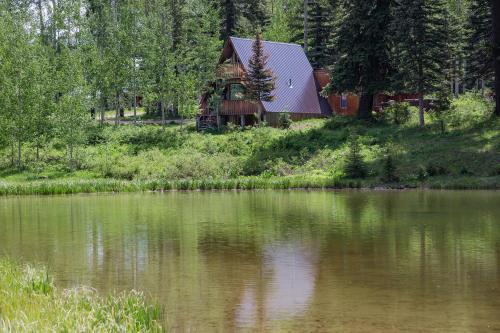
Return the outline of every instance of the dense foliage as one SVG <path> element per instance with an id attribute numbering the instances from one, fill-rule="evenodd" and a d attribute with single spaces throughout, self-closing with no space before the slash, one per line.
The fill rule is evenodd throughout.
<path id="1" fill-rule="evenodd" d="M 93 0 L 9 0 L 0 2 L 0 147 L 3 170 L 44 169 L 47 163 L 61 165 L 70 171 L 89 170 L 105 177 L 130 178 L 161 173 L 174 178 L 203 176 L 226 177 L 267 171 L 267 162 L 241 165 L 241 161 L 225 151 L 213 148 L 216 152 L 177 153 L 173 158 L 165 150 L 190 146 L 189 134 L 166 129 L 167 118 L 193 118 L 199 109 L 198 98 L 213 82 L 224 39 L 231 35 L 254 37 L 257 26 L 265 39 L 303 44 L 314 67 L 330 69 L 333 74 L 329 90 L 361 94 L 360 116 L 370 118 L 374 94 L 383 93 L 417 92 L 434 100 L 435 110 L 420 110 L 420 123 L 428 113 L 454 129 L 481 123 L 491 114 L 489 100 L 494 94 L 494 51 L 494 13 L 488 1 L 478 0 L 363 1 L 291 0 L 227 1 L 195 0 L 121 1 Z M 255 48 L 252 69 L 254 100 L 265 100 L 273 97 L 272 77 L 267 71 L 261 45 Z M 127 129 L 111 129 L 103 123 L 113 121 L 118 124 L 126 109 L 133 110 L 133 120 L 137 120 L 138 99 L 149 117 L 161 117 L 164 129 L 135 127 Z M 386 118 L 403 127 L 407 117 L 389 108 Z M 121 141 L 123 133 L 134 138 L 124 153 Z M 141 159 L 157 160 L 158 168 L 142 165 Z M 141 150 L 143 139 L 160 152 Z M 464 91 L 478 89 L 485 98 Z M 115 153 L 128 158 L 118 161 L 113 160 Z M 190 172 L 179 172 L 180 166 L 190 166 Z M 216 162 L 204 166 L 206 156 Z M 235 142 L 246 136 L 240 133 L 234 137 Z M 281 161 L 268 162 L 278 169 Z M 289 127 L 288 120 L 283 118 L 282 127 Z M 449 93 L 451 85 L 455 94 L 453 101 Z M 100 156 L 105 156 L 106 163 L 99 163 Z M 243 152 L 249 149 L 247 144 L 240 147 Z M 457 99 L 459 93 L 466 97 Z"/>
<path id="2" fill-rule="evenodd" d="M 418 129 L 418 111 L 413 107 L 408 109 L 410 116 L 404 123 L 394 124 L 392 118 L 368 125 L 362 121 L 337 117 L 330 120 L 311 120 L 287 124 L 288 129 L 277 129 L 264 126 L 241 129 L 237 128 L 215 133 L 197 133 L 191 124 L 182 130 L 179 125 L 170 125 L 164 129 L 159 126 L 123 126 L 116 128 L 111 125 L 100 126 L 94 125 L 84 144 L 75 150 L 74 163 L 70 168 L 66 162 L 65 142 L 57 137 L 40 150 L 40 159 L 36 155 L 36 144 L 26 144 L 24 169 L 21 173 L 11 166 L 7 149 L 0 160 L 0 193 L 71 193 L 78 192 L 205 188 L 246 188 L 284 186 L 308 184 L 314 176 L 317 187 L 324 184 L 348 186 L 350 177 L 364 177 L 368 184 L 390 179 L 387 164 L 397 165 L 397 175 L 401 183 L 415 186 L 423 182 L 434 182 L 442 178 L 459 182 L 464 169 L 475 181 L 496 182 L 500 172 L 498 168 L 500 140 L 498 120 L 491 121 L 492 103 L 475 94 L 469 94 L 452 102 L 451 107 L 454 111 L 443 115 L 447 132 L 441 133 L 440 124 L 430 122 L 425 129 Z M 274 177 L 297 177 L 279 181 Z M 356 133 L 357 139 L 353 142 L 351 133 Z M 31 180 L 33 185 L 22 185 Z M 387 155 L 391 155 L 391 161 L 387 161 Z"/>

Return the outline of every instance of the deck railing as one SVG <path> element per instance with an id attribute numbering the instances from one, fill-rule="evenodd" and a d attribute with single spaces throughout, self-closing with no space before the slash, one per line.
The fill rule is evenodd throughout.
<path id="1" fill-rule="evenodd" d="M 224 100 L 222 103 L 222 109 L 219 115 L 252 115 L 258 113 L 258 108 L 257 104 L 249 101 L 242 100 L 240 101 Z"/>
<path id="2" fill-rule="evenodd" d="M 243 79 L 245 76 L 245 72 L 240 64 L 221 64 L 217 69 L 217 77 L 220 79 Z"/>

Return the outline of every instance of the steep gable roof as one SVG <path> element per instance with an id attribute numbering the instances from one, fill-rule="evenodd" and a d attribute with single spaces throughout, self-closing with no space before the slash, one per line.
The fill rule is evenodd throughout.
<path id="1" fill-rule="evenodd" d="M 268 57 L 268 68 L 271 69 L 276 79 L 276 88 L 274 92 L 275 99 L 271 102 L 263 102 L 264 107 L 267 112 L 282 112 L 299 113 L 320 114 L 324 113 L 316 85 L 313 69 L 301 45 L 284 43 L 263 41 L 264 52 Z M 230 37 L 230 42 L 246 71 L 248 71 L 250 59 L 253 53 L 252 48 L 254 40 L 234 37 Z"/>

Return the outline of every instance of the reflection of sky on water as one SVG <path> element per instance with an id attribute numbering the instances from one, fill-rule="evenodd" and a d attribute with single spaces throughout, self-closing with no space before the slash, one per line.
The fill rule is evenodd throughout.
<path id="1" fill-rule="evenodd" d="M 242 327 L 256 326 L 258 314 L 262 313 L 262 321 L 267 322 L 285 320 L 302 315 L 307 310 L 313 295 L 315 284 L 315 260 L 311 248 L 307 248 L 295 243 L 288 243 L 268 246 L 264 249 L 263 278 L 262 284 L 246 285 L 236 316 L 236 323 Z M 259 299 L 261 294 L 263 299 Z"/>

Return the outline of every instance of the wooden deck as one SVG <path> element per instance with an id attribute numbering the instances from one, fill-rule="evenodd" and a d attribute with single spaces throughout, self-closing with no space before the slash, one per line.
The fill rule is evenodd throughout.
<path id="1" fill-rule="evenodd" d="M 224 100 L 222 103 L 222 109 L 219 115 L 250 115 L 257 114 L 258 110 L 257 104 L 252 102 L 246 101 L 238 101 Z"/>

